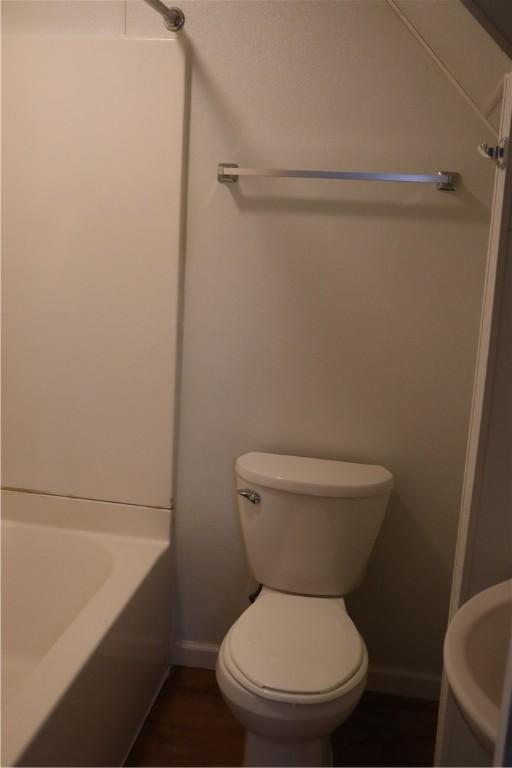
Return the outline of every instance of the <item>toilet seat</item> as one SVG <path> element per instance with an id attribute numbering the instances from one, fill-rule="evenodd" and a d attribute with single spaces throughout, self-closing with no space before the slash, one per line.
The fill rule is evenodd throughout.
<path id="1" fill-rule="evenodd" d="M 343 691 L 351 687 L 355 678 L 360 679 L 361 667 L 367 663 L 367 655 L 363 641 L 347 613 L 343 599 L 308 597 L 279 592 L 264 587 L 258 600 L 243 613 L 228 632 L 221 650 L 223 661 L 234 678 L 247 689 L 264 698 L 292 703 L 313 703 L 332 700 L 342 695 Z"/>

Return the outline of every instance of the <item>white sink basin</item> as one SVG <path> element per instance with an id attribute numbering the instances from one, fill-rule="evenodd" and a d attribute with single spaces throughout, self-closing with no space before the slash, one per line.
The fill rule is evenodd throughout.
<path id="1" fill-rule="evenodd" d="M 478 593 L 460 608 L 449 625 L 444 644 L 444 661 L 446 673 L 451 690 L 469 726 L 487 751 L 492 753 L 496 740 L 502 691 L 512 627 L 512 580 L 508 580 Z"/>

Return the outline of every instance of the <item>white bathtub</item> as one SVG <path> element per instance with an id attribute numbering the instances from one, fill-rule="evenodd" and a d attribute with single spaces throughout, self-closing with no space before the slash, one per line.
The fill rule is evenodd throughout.
<path id="1" fill-rule="evenodd" d="M 73 766 L 84 765 L 106 766 L 121 765 L 170 665 L 171 639 L 170 560 L 169 536 L 171 511 L 56 497 L 28 493 L 3 491 L 2 502 L 2 766 L 21 765 Z"/>

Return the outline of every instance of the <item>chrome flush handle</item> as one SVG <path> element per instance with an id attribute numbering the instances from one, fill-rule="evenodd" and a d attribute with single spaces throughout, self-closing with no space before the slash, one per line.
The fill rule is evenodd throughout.
<path id="1" fill-rule="evenodd" d="M 247 499 L 254 504 L 259 504 L 261 500 L 260 495 L 256 492 L 250 489 L 241 489 L 237 491 L 239 495 Z"/>

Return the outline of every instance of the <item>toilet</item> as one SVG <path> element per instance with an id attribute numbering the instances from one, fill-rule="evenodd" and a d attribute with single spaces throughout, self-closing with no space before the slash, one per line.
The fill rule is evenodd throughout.
<path id="1" fill-rule="evenodd" d="M 227 705 L 246 731 L 244 764 L 252 766 L 318 766 L 330 764 L 330 734 L 351 714 L 363 693 L 367 678 L 368 656 L 363 639 L 347 613 L 343 597 L 357 587 L 364 578 L 366 565 L 382 523 L 394 480 L 390 472 L 381 466 L 253 452 L 238 457 L 235 467 L 238 504 L 243 538 L 251 573 L 262 586 L 259 595 L 230 628 L 221 645 L 216 666 L 217 682 Z"/>

